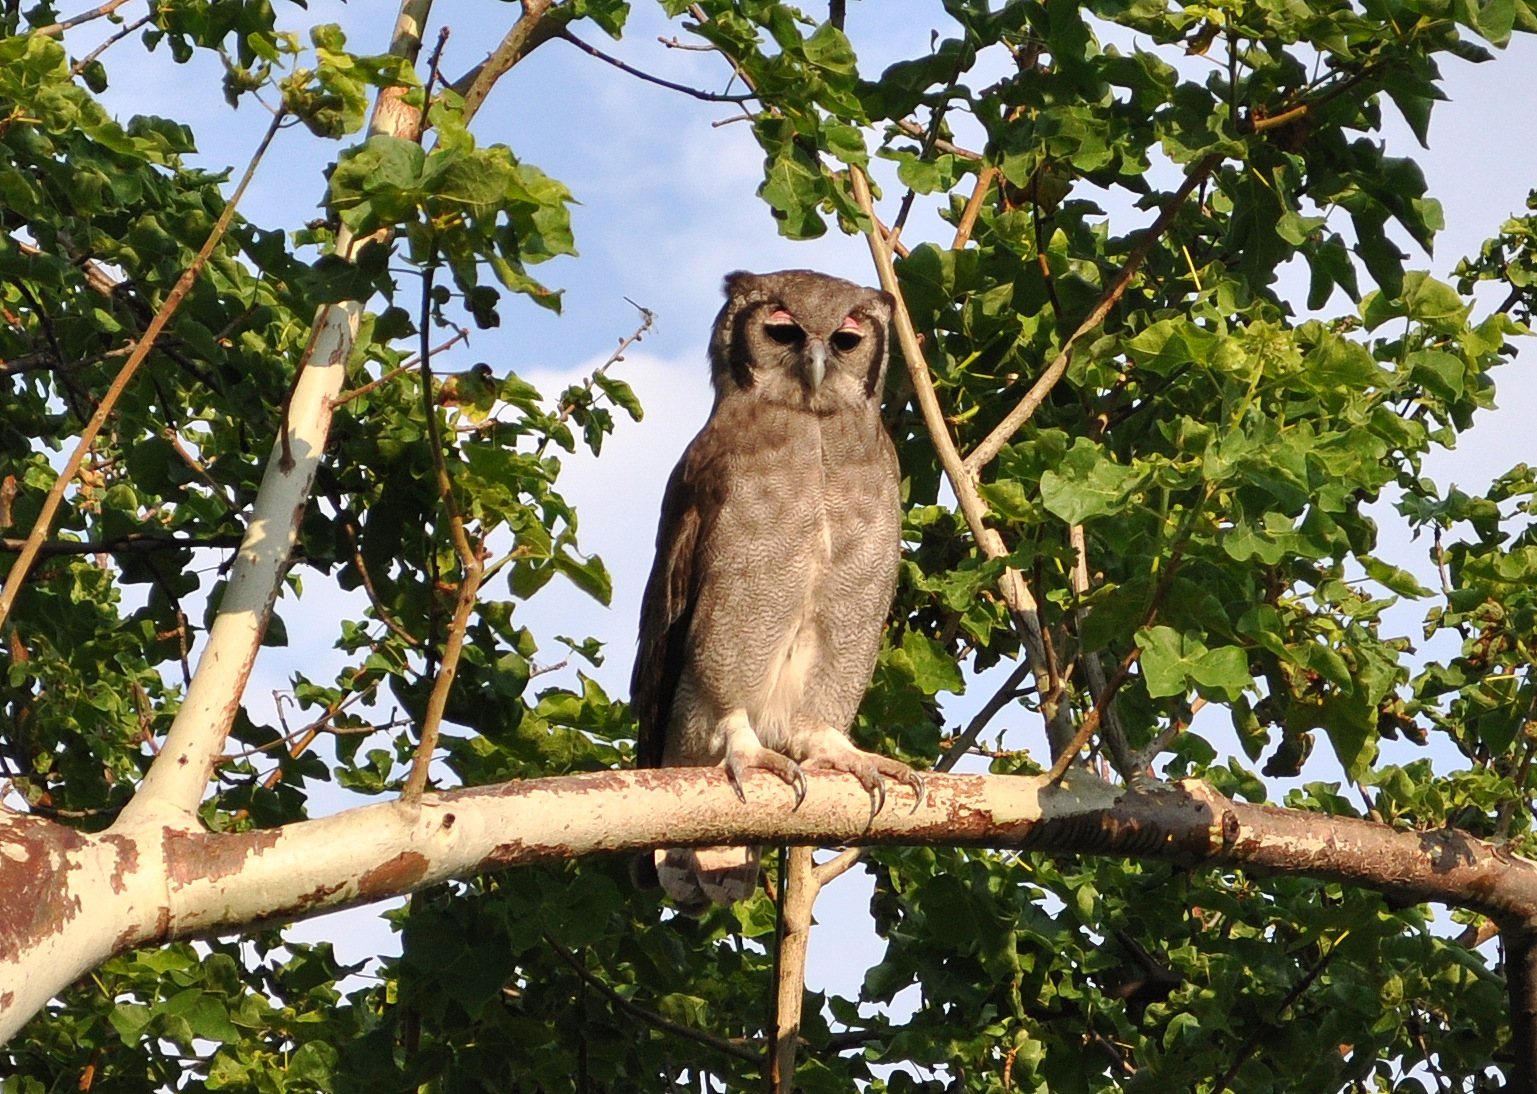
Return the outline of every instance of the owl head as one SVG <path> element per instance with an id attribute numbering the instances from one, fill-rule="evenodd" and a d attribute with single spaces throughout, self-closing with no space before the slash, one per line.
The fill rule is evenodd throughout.
<path id="1" fill-rule="evenodd" d="M 787 270 L 762 275 L 739 271 L 726 275 L 724 288 L 727 300 L 715 322 L 710 351 L 716 401 L 738 392 L 819 411 L 855 404 L 877 405 L 888 360 L 888 331 L 893 302 L 889 294 L 808 270 Z"/>

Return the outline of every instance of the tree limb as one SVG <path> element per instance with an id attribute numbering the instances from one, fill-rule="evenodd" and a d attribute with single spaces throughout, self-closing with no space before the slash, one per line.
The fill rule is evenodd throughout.
<path id="1" fill-rule="evenodd" d="M 767 1086 L 768 1094 L 793 1094 L 796 1052 L 799 1042 L 805 987 L 805 969 L 814 902 L 820 890 L 819 879 L 814 875 L 813 849 L 808 846 L 782 847 L 779 895 L 779 919 L 775 961 L 776 994 L 769 1052 Z"/>
<path id="2" fill-rule="evenodd" d="M 557 5 L 551 0 L 522 0 L 523 14 L 513 25 L 486 61 L 476 66 L 451 85 L 451 89 L 463 97 L 465 123 L 476 113 L 499 78 L 540 45 L 556 36 L 575 15 L 569 4 Z"/>
<path id="3" fill-rule="evenodd" d="M 298 370 L 278 440 L 269 459 L 246 532 L 194 677 L 162 748 L 119 822 L 141 823 L 154 814 L 174 818 L 178 828 L 196 827 L 195 813 L 233 721 L 282 582 L 327 441 L 334 398 L 341 388 L 363 308 L 358 300 L 320 306 Z M 390 49 L 393 55 L 414 60 L 421 45 L 421 30 L 432 0 L 402 0 Z M 368 135 L 384 132 L 419 134 L 419 116 L 404 107 L 399 97 L 381 94 L 376 100 Z M 336 238 L 336 253 L 351 260 L 363 243 L 344 227 Z"/>
<path id="4" fill-rule="evenodd" d="M 58 991 L 113 954 L 174 939 L 228 934 L 394 897 L 454 878 L 526 864 L 666 846 L 773 843 L 979 846 L 1059 853 L 1105 854 L 1311 877 L 1365 887 L 1407 902 L 1439 901 L 1494 917 L 1508 941 L 1537 926 L 1537 863 L 1455 829 L 1406 831 L 1364 820 L 1232 802 L 1197 780 L 1143 790 L 1119 790 L 1075 768 L 1058 787 L 1044 777 L 928 775 L 925 799 L 911 812 L 904 787 L 894 787 L 890 804 L 871 819 L 868 798 L 856 781 L 834 772 L 806 772 L 810 793 L 796 809 L 792 790 L 767 772 L 747 775 L 743 803 L 718 768 L 609 771 L 426 794 L 414 810 L 395 800 L 273 829 L 226 833 L 188 832 L 171 822 L 122 816 L 107 832 L 90 834 L 0 808 L 0 1040 L 11 1035 Z M 1516 1009 L 1517 1029 L 1531 1031 L 1531 1012 Z"/>
<path id="5" fill-rule="evenodd" d="M 890 251 L 876 229 L 866 236 L 882 287 L 894 298 L 893 323 L 925 425 L 940 463 L 975 541 L 988 559 L 1001 559 L 1009 555 L 999 532 L 986 523 L 987 508 L 978 491 L 976 475 L 966 467 L 952 437 L 895 272 Z M 1039 685 L 1043 681 L 1048 658 L 1041 630 L 1037 603 L 1020 572 L 1009 566 L 998 583 Z M 1042 704 L 1053 755 L 1059 754 L 1073 734 L 1065 706 L 1048 699 Z M 875 225 L 875 215 L 868 181 L 860 167 L 850 167 L 849 176 L 855 199 Z M 1048 689 L 1040 685 L 1037 690 L 1045 697 Z"/>
<path id="6" fill-rule="evenodd" d="M 38 28 L 31 33 L 35 37 L 55 37 L 76 26 L 110 15 L 129 1 L 127 0 L 108 0 L 108 2 L 74 17 Z"/>

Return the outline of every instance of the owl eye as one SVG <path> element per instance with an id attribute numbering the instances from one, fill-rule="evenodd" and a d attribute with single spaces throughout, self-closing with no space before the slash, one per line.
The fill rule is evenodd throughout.
<path id="1" fill-rule="evenodd" d="M 863 336 L 860 332 L 848 330 L 839 330 L 831 335 L 829 340 L 832 346 L 840 352 L 849 352 L 859 345 L 862 340 Z"/>
<path id="2" fill-rule="evenodd" d="M 770 322 L 765 324 L 764 331 L 770 339 L 781 345 L 795 345 L 801 343 L 805 337 L 805 332 L 801 327 L 792 322 Z"/>

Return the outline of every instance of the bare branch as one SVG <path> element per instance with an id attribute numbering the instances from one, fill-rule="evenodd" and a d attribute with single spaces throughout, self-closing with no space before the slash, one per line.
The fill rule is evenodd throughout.
<path id="1" fill-rule="evenodd" d="M 31 33 L 35 37 L 56 37 L 76 26 L 110 15 L 130 0 L 108 0 L 108 2 L 86 12 L 63 21 L 38 28 Z"/>
<path id="2" fill-rule="evenodd" d="M 959 250 L 965 247 L 971 236 L 987 193 L 997 175 L 997 169 L 988 164 L 979 174 L 971 196 L 964 210 L 951 246 L 951 250 Z"/>
<path id="3" fill-rule="evenodd" d="M 994 693 L 972 719 L 963 733 L 949 744 L 947 754 L 939 759 L 933 769 L 937 771 L 950 771 L 971 748 L 994 716 L 1019 697 L 1019 689 L 1025 678 L 1032 671 L 1029 659 L 1021 658 L 1004 682 Z"/>
<path id="4" fill-rule="evenodd" d="M 234 534 L 200 537 L 180 536 L 148 532 L 135 532 L 102 540 L 82 541 L 48 540 L 40 544 L 37 551 L 39 557 L 69 556 L 95 554 L 140 554 L 155 551 L 185 549 L 236 549 L 242 541 L 242 537 Z M 0 542 L 0 552 L 21 552 L 29 541 L 4 537 Z"/>
<path id="5" fill-rule="evenodd" d="M 858 864 L 863 859 L 864 847 L 844 848 L 832 859 L 815 867 L 813 875 L 819 890 Z"/>
<path id="6" fill-rule="evenodd" d="M 877 228 L 866 237 L 883 287 L 894 299 L 893 322 L 919 408 L 938 458 L 977 545 L 989 559 L 1003 559 L 1009 554 L 998 531 L 986 524 L 987 508 L 978 491 L 976 474 L 966 467 L 952 437 L 906 304 L 885 241 Z M 1008 566 L 999 582 L 1001 590 L 1038 682 L 1047 660 L 1036 601 L 1019 571 Z M 1038 687 L 1043 696 L 1043 711 L 1054 754 L 1064 748 L 1071 733 L 1065 706 L 1046 696 L 1046 689 Z M 855 199 L 874 224 L 875 216 L 869 184 L 861 168 L 850 167 L 849 176 Z"/>
<path id="7" fill-rule="evenodd" d="M 126 24 L 106 39 L 98 46 L 72 66 L 69 73 L 71 79 L 75 78 L 114 44 L 148 24 L 153 19 L 153 13 L 148 13 L 138 19 Z"/>
<path id="8" fill-rule="evenodd" d="M 1105 705 L 1104 736 L 1110 750 L 1112 761 L 1122 777 L 1128 781 L 1139 776 L 1147 761 L 1133 754 L 1114 703 L 1110 702 Z M 1084 526 L 1080 523 L 1069 527 L 1069 543 L 1075 555 L 1071 576 L 1071 587 L 1076 599 L 1081 601 L 1091 589 Z M 1096 701 L 1108 691 L 1108 685 L 1103 662 L 1098 652 L 1087 652 L 1080 657 L 1091 694 Z M 1074 611 L 1080 643 L 1088 611 L 1079 605 Z"/>
<path id="9" fill-rule="evenodd" d="M 1431 900 L 1467 908 L 1498 921 L 1508 944 L 1537 923 L 1537 863 L 1451 827 L 1409 832 L 1366 820 L 1232 802 L 1196 780 L 1142 790 L 1118 790 L 1075 768 L 1058 787 L 1044 777 L 928 774 L 925 799 L 912 811 L 906 787 L 893 787 L 887 807 L 871 818 L 868 797 L 854 779 L 833 772 L 806 772 L 810 793 L 796 809 L 791 789 L 766 771 L 747 775 L 742 802 L 719 768 L 675 768 L 639 771 L 608 771 L 427 794 L 415 810 L 395 800 L 273 829 L 218 833 L 186 830 L 175 818 L 132 820 L 123 815 L 106 833 L 85 833 L 0 808 L 0 890 L 9 896 L 12 923 L 29 924 L 0 954 L 0 1040 L 14 1032 L 52 996 L 111 954 L 177 938 L 212 936 L 394 897 L 448 880 L 520 865 L 667 846 L 771 843 L 941 845 L 1109 855 L 1313 877 L 1371 889 L 1411 904 Z"/>
<path id="10" fill-rule="evenodd" d="M 393 379 L 415 370 L 421 361 L 421 356 L 412 356 L 400 365 L 386 372 L 376 379 L 360 386 L 338 394 L 332 401 L 333 408 L 361 397 Z M 467 328 L 458 325 L 453 336 L 431 349 L 433 355 L 441 354 L 459 341 L 468 339 L 469 333 Z"/>
<path id="11" fill-rule="evenodd" d="M 490 56 L 450 86 L 464 98 L 464 118 L 466 122 L 477 112 L 497 80 L 536 48 L 556 36 L 576 14 L 569 4 L 557 5 L 551 0 L 522 0 L 523 13 Z"/>
<path id="12" fill-rule="evenodd" d="M 436 480 L 462 572 L 454 615 L 448 632 L 438 670 L 421 725 L 416 756 L 401 798 L 409 805 L 416 805 L 425 788 L 442 718 L 453 683 L 484 572 L 484 561 L 480 546 L 470 544 L 464 517 L 448 474 L 433 385 L 429 342 L 433 279 L 436 258 L 434 254 L 424 271 L 419 322 L 421 345 L 421 397 Z"/>
<path id="13" fill-rule="evenodd" d="M 727 94 L 704 91 L 651 75 L 599 50 L 575 36 L 568 28 L 563 28 L 554 36 L 566 41 L 592 56 L 618 69 L 647 82 L 676 91 L 704 101 L 714 102 L 743 103 L 753 101 L 758 97 L 754 94 Z"/>
<path id="14" fill-rule="evenodd" d="M 1091 738 L 1103 720 L 1106 710 L 1129 675 L 1132 666 L 1140 656 L 1141 648 L 1134 645 L 1122 660 L 1117 669 L 1098 696 L 1094 707 L 1081 725 L 1069 744 L 1057 755 L 1048 777 L 1055 781 L 1061 779 L 1078 754 Z"/>
<path id="15" fill-rule="evenodd" d="M 974 161 L 982 161 L 982 154 L 957 146 L 945 139 L 940 138 L 935 140 L 933 147 L 941 151 L 959 158 Z M 911 119 L 901 119 L 894 123 L 896 127 L 911 136 L 921 139 L 926 137 L 927 131 L 920 123 Z"/>
<path id="16" fill-rule="evenodd" d="M 781 849 L 781 875 L 779 891 L 779 918 L 775 962 L 776 995 L 767 1084 L 768 1094 L 792 1094 L 794 1087 L 795 1059 L 799 1039 L 805 987 L 805 967 L 814 903 L 820 887 L 813 871 L 813 852 L 810 846 L 794 846 Z"/>
<path id="17" fill-rule="evenodd" d="M 1182 184 L 1132 250 L 1121 270 L 1112 280 L 1099 301 L 1069 337 L 1051 364 L 1016 406 L 965 459 L 966 470 L 973 476 L 989 463 L 1033 414 L 1066 372 L 1074 349 L 1079 340 L 1099 326 L 1127 289 L 1148 253 L 1177 215 L 1185 200 L 1222 160 L 1220 155 L 1211 155 L 1200 161 L 1186 176 Z"/>

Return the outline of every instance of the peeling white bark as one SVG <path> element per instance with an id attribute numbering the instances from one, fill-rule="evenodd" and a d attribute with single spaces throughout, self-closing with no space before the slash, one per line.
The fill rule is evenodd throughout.
<path id="1" fill-rule="evenodd" d="M 92 837 L 49 821 L 0 809 L 0 1042 L 74 979 L 115 953 L 176 938 L 227 934 L 401 895 L 442 881 L 537 862 L 658 847 L 775 843 L 828 845 L 882 843 L 1025 848 L 1231 865 L 1341 880 L 1417 901 L 1434 900 L 1479 910 L 1512 927 L 1537 923 L 1537 864 L 1453 831 L 1407 832 L 1364 821 L 1232 803 L 1199 782 L 1141 792 L 1124 792 L 1075 771 L 1061 788 L 1036 777 L 929 775 L 925 801 L 913 812 L 908 788 L 893 787 L 883 812 L 871 819 L 868 798 L 855 780 L 832 772 L 808 772 L 809 794 L 797 809 L 790 788 L 766 772 L 749 775 L 743 804 L 718 769 L 678 768 L 539 779 L 425 796 L 415 809 L 396 800 L 277 829 L 215 835 L 147 816 Z"/>
<path id="2" fill-rule="evenodd" d="M 308 346 L 297 365 L 297 381 L 284 414 L 284 430 L 274 445 L 231 576 L 183 704 L 140 789 L 121 815 L 118 824 L 132 826 L 157 821 L 189 828 L 197 825 L 195 814 L 231 727 L 283 581 L 318 468 L 324 456 L 335 397 L 340 393 L 362 313 L 360 302 L 349 301 L 319 307 Z M 387 134 L 420 140 L 419 111 L 404 107 L 399 91 L 377 96 L 367 135 Z M 432 0 L 402 0 L 389 52 L 415 61 Z M 345 226 L 338 234 L 335 251 L 351 261 L 366 240 L 357 240 Z"/>
<path id="3" fill-rule="evenodd" d="M 231 576 L 186 696 L 160 752 L 120 820 L 130 826 L 156 818 L 169 823 L 196 826 L 195 814 L 234 719 L 298 536 L 299 527 L 324 451 L 335 398 L 340 392 L 361 316 L 361 304 L 347 302 L 321 308 L 287 412 L 285 433 L 274 446 Z"/>

